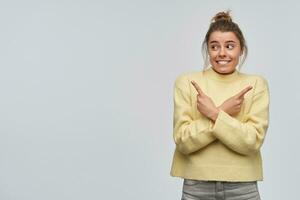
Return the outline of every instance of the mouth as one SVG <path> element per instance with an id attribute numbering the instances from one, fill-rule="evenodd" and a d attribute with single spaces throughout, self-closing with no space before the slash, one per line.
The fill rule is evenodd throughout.
<path id="1" fill-rule="evenodd" d="M 231 60 L 217 60 L 216 62 L 221 65 L 225 65 L 229 63 Z"/>

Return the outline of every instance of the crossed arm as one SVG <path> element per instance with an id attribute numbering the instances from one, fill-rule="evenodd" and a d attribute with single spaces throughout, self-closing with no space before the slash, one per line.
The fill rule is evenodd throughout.
<path id="1" fill-rule="evenodd" d="M 184 88 L 184 80 L 178 79 L 175 84 L 174 91 L 174 129 L 173 136 L 178 150 L 184 154 L 189 154 L 198 151 L 217 139 L 219 140 L 229 148 L 240 154 L 247 155 L 253 154 L 259 151 L 264 139 L 268 127 L 269 115 L 269 92 L 267 83 L 264 79 L 260 78 L 257 81 L 257 85 L 250 110 L 245 117 L 245 121 L 241 122 L 235 118 L 233 116 L 239 112 L 244 96 L 252 87 L 247 87 L 239 93 L 223 102 L 219 107 L 216 107 L 210 98 L 202 92 L 201 88 L 194 82 L 191 83 L 198 93 L 197 98 L 197 108 L 205 117 L 201 119 L 194 120 L 192 116 L 192 110 L 191 101 L 188 88 Z"/>

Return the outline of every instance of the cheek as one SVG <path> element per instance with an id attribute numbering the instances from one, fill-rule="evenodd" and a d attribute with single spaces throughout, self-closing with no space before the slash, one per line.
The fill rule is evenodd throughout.
<path id="1" fill-rule="evenodd" d="M 208 53 L 210 59 L 214 59 L 216 57 L 217 53 L 210 51 Z"/>
<path id="2" fill-rule="evenodd" d="M 215 57 L 212 53 L 210 56 L 209 54 L 209 59 L 210 63 L 216 62 L 215 61 Z"/>
<path id="3" fill-rule="evenodd" d="M 238 60 L 240 56 L 240 52 L 238 51 L 236 52 L 234 52 L 230 53 L 230 57 L 235 60 Z"/>

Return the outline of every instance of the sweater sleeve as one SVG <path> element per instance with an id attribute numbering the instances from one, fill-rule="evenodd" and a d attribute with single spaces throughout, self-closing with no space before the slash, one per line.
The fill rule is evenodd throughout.
<path id="1" fill-rule="evenodd" d="M 257 153 L 262 145 L 269 125 L 269 91 L 267 82 L 264 78 L 260 78 L 257 80 L 257 84 L 250 109 L 248 113 L 245 113 L 245 118 L 242 122 L 221 110 L 220 111 L 213 127 L 213 133 L 221 142 L 234 151 L 244 155 L 249 155 Z"/>
<path id="2" fill-rule="evenodd" d="M 211 129 L 213 125 L 212 121 L 202 115 L 200 119 L 193 119 L 193 109 L 198 109 L 193 107 L 191 101 L 190 81 L 186 78 L 181 76 L 176 79 L 174 87 L 174 107 L 173 130 L 173 136 L 176 146 L 177 150 L 186 155 L 194 152 L 199 150 L 203 148 L 212 142 L 217 138 L 213 136 Z"/>

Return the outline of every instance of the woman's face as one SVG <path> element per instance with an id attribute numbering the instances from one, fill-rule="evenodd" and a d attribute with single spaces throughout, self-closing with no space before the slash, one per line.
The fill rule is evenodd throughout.
<path id="1" fill-rule="evenodd" d="M 215 71 L 221 74 L 225 74 L 232 73 L 235 69 L 239 61 L 239 56 L 243 54 L 242 53 L 239 40 L 233 32 L 229 32 L 213 31 L 210 36 L 208 43 L 208 47 L 209 59 L 212 66 Z"/>

